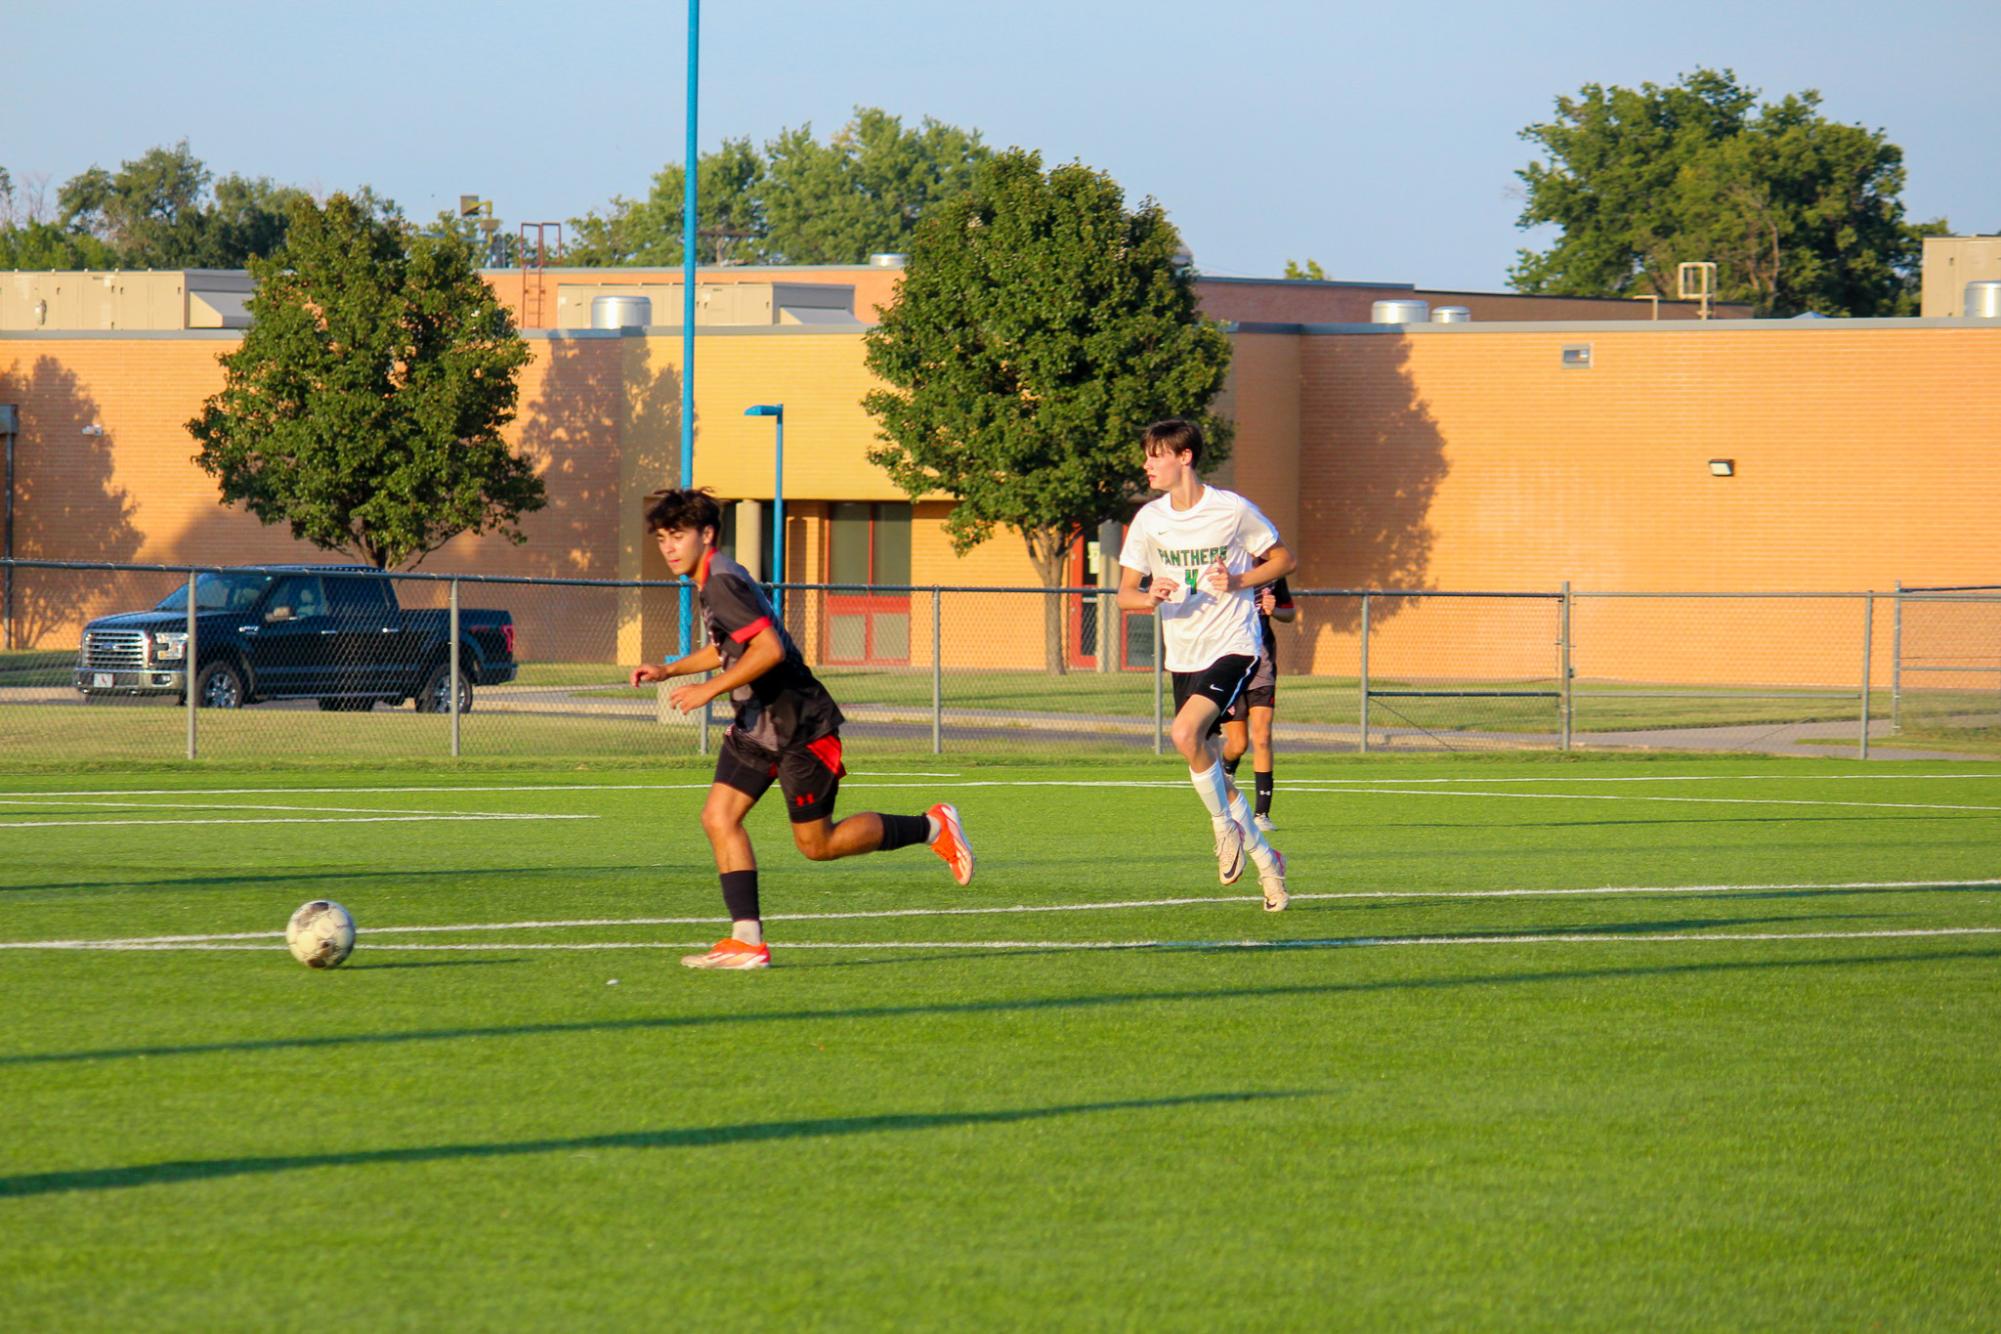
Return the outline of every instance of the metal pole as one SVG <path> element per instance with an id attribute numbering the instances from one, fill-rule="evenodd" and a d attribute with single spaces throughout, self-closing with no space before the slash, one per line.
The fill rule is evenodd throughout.
<path id="1" fill-rule="evenodd" d="M 186 758 L 191 761 L 197 759 L 197 718 L 198 702 L 196 686 L 198 655 L 196 607 L 196 591 L 197 575 L 189 573 L 187 588 L 186 642 L 183 661 L 184 695 L 186 707 Z"/>
<path id="2" fill-rule="evenodd" d="M 1871 657 L 1873 630 L 1874 594 L 1863 594 L 1864 618 L 1862 648 L 1862 665 L 1859 752 L 1859 758 L 1866 761 L 1869 757 L 1869 739 L 1871 680 Z"/>
<path id="3" fill-rule="evenodd" d="M 1369 648 L 1370 626 L 1370 595 L 1366 592 L 1361 595 L 1359 667 L 1360 719 L 1360 734 L 1359 753 L 1365 755 L 1369 753 Z"/>
<path id="4" fill-rule="evenodd" d="M 700 0 L 687 0 L 688 15 L 683 208 L 683 291 L 681 389 L 681 445 L 678 486 L 685 488 L 693 486 L 693 458 L 696 283 L 698 228 L 698 95 Z M 679 646 L 681 657 L 691 652 L 692 590 L 685 583 L 680 591 Z"/>
<path id="5" fill-rule="evenodd" d="M 1902 654 L 1902 583 L 1900 579 L 1896 582 L 1893 603 L 1893 655 L 1891 685 L 1892 722 L 1891 733 L 1901 733 L 1901 676 Z"/>
<path id="6" fill-rule="evenodd" d="M 1164 652 L 1160 618 L 1157 608 L 1150 618 L 1151 626 L 1153 665 L 1153 705 L 1154 725 L 1153 748 L 1156 755 L 1164 754 L 1165 746 L 1164 711 Z"/>
<path id="7" fill-rule="evenodd" d="M 456 759 L 461 755 L 460 705 L 459 681 L 460 677 L 460 615 L 459 582 L 455 577 L 449 584 L 449 603 L 448 626 L 449 639 L 448 662 L 448 680 L 450 727 L 450 755 Z"/>
<path id="8" fill-rule="evenodd" d="M 783 448 L 784 426 L 783 404 L 780 404 L 776 419 L 776 440 L 772 550 L 773 554 L 772 573 L 774 610 L 781 628 L 785 623 L 783 609 L 783 583 L 786 577 L 784 561 L 784 541 Z"/>
<path id="9" fill-rule="evenodd" d="M 933 755 L 942 754 L 942 589 L 934 585 L 932 592 L 932 747 Z"/>
<path id="10" fill-rule="evenodd" d="M 4 648 L 10 652 L 14 647 L 14 593 L 15 571 L 11 562 L 15 554 L 15 432 L 10 429 L 5 431 L 5 555 L 9 562 L 5 569 L 4 606 Z"/>
<path id="11" fill-rule="evenodd" d="M 1560 615 L 1559 665 L 1560 681 L 1560 751 L 1567 752 L 1571 749 L 1573 725 L 1572 667 L 1571 656 L 1572 601 L 1570 580 L 1562 581 L 1562 597 Z"/>

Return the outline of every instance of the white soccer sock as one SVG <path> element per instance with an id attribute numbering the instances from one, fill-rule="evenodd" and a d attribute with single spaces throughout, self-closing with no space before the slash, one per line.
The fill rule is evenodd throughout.
<path id="1" fill-rule="evenodd" d="M 1276 854 L 1255 823 L 1253 809 L 1243 793 L 1232 785 L 1229 791 L 1229 813 L 1241 829 L 1247 853 L 1262 872 L 1276 868 Z"/>
<path id="2" fill-rule="evenodd" d="M 747 920 L 733 923 L 732 936 L 743 943 L 755 946 L 763 944 L 761 925 L 761 921 Z"/>
<path id="3" fill-rule="evenodd" d="M 1228 817 L 1227 777 L 1221 764 L 1217 763 L 1205 772 L 1190 771 L 1190 781 L 1213 819 L 1220 820 Z"/>

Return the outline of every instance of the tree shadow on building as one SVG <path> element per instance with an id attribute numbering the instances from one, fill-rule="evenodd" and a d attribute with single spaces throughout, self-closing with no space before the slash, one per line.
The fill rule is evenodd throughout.
<path id="1" fill-rule="evenodd" d="M 129 492 L 115 482 L 116 437 L 101 426 L 99 403 L 84 390 L 75 372 L 54 357 L 42 356 L 24 371 L 17 365 L 0 370 L 0 401 L 19 406 L 19 429 L 16 443 L 13 552 L 18 558 L 94 562 L 132 561 L 146 538 L 133 522 L 138 506 Z M 8 640 L 15 648 L 74 647 L 77 626 L 105 610 L 123 610 L 130 577 L 113 572 L 16 570 L 12 590 L 12 620 Z"/>
<path id="2" fill-rule="evenodd" d="M 1303 356 L 1306 385 L 1329 387 L 1307 394 L 1301 424 L 1300 569 L 1291 582 L 1298 587 L 1413 590 L 1433 587 L 1430 566 L 1435 536 L 1428 519 L 1437 489 L 1449 470 L 1443 437 L 1410 372 L 1407 336 L 1308 337 Z M 1351 635 L 1359 629 L 1360 598 L 1314 599 L 1303 607 L 1298 631 L 1301 648 L 1324 635 Z M 1373 598 L 1369 609 L 1372 626 L 1398 614 L 1408 599 Z"/>
<path id="3" fill-rule="evenodd" d="M 672 483 L 680 429 L 680 374 L 674 366 L 654 368 L 649 341 L 643 338 L 551 338 L 537 349 L 546 366 L 536 397 L 521 412 L 516 447 L 536 460 L 549 494 L 549 505 L 522 521 L 529 541 L 512 563 L 524 573 L 551 577 L 618 578 L 620 569 L 621 504 L 636 503 L 637 495 L 624 495 L 623 481 L 638 484 L 638 495 Z"/>

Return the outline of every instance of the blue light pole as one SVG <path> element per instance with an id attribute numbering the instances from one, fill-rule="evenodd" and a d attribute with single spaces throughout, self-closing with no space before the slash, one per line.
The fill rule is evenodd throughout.
<path id="1" fill-rule="evenodd" d="M 776 437 L 773 527 L 771 541 L 771 582 L 773 586 L 773 607 L 783 625 L 782 587 L 785 577 L 784 552 L 783 441 L 784 405 L 780 403 L 755 405 L 744 410 L 746 416 L 770 417 L 774 418 Z"/>
<path id="2" fill-rule="evenodd" d="M 681 440 L 679 487 L 693 487 L 694 373 L 695 348 L 694 343 L 699 160 L 697 130 L 700 0 L 688 0 L 688 27 L 684 165 L 683 286 L 681 394 Z M 679 648 L 682 657 L 690 652 L 692 621 L 692 590 L 685 582 L 680 589 Z"/>

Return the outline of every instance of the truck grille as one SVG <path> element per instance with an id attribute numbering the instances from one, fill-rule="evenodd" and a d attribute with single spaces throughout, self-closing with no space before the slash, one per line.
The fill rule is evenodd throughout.
<path id="1" fill-rule="evenodd" d="M 86 669 L 109 670 L 139 670 L 145 667 L 146 640 L 142 631 L 92 631 L 84 636 L 80 666 Z"/>

